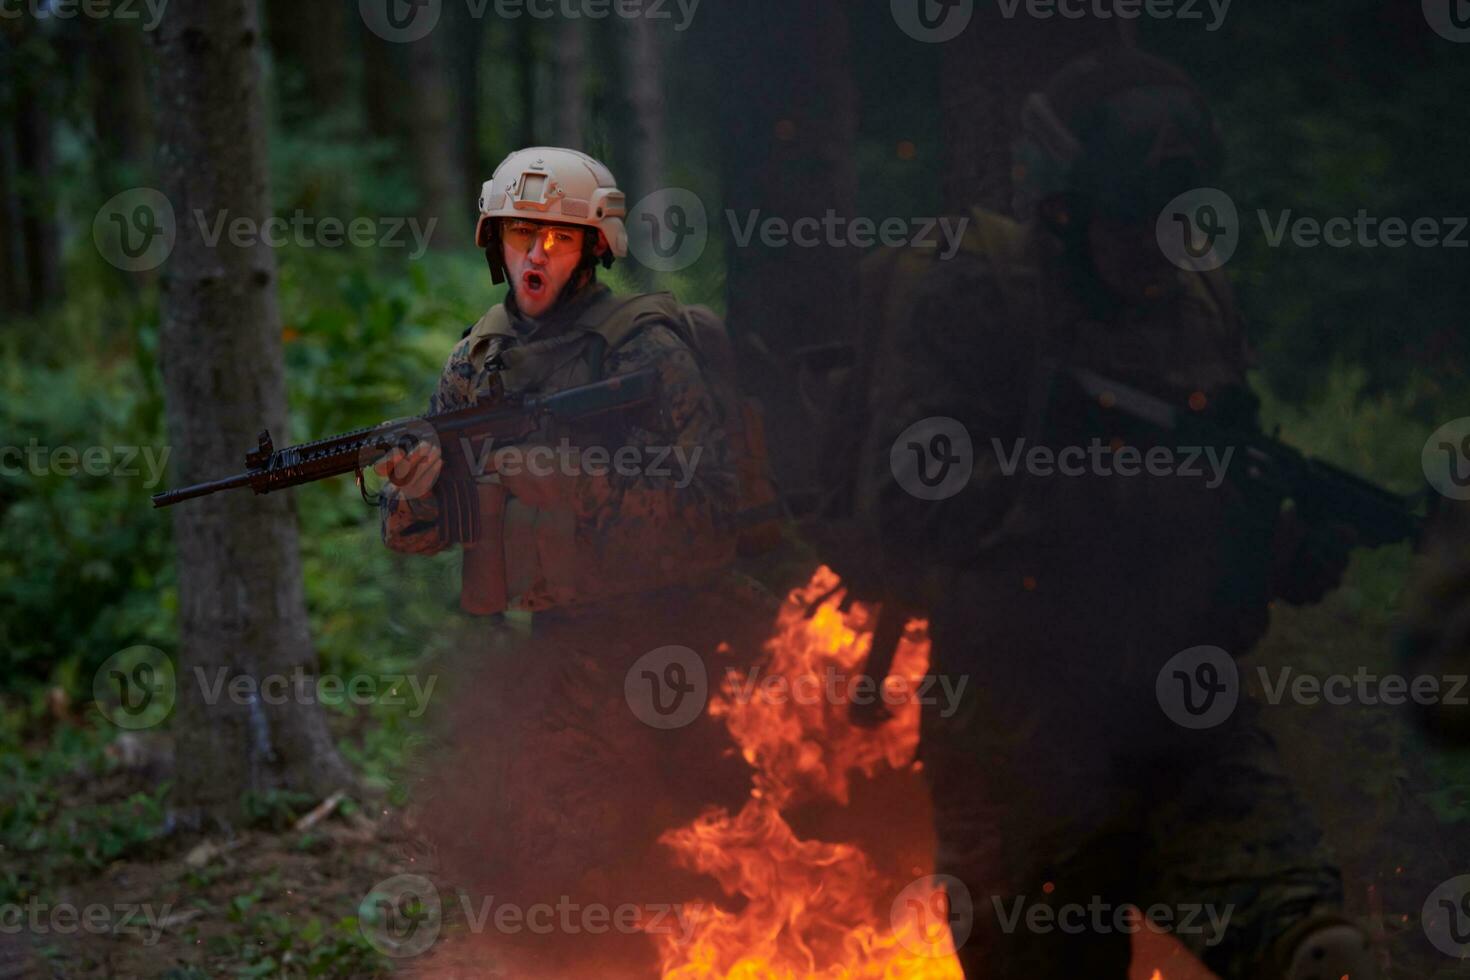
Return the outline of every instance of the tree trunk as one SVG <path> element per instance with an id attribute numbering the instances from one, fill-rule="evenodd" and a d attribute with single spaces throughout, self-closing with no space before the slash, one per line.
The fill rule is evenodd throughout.
<path id="1" fill-rule="evenodd" d="M 627 162 L 626 173 L 621 176 L 630 206 L 663 185 L 666 178 L 665 143 L 665 86 L 663 36 L 656 22 L 647 17 L 632 17 L 618 23 L 619 34 L 620 74 L 624 96 L 624 117 L 626 124 L 621 142 Z M 648 270 L 638 267 L 637 271 L 646 286 L 651 286 L 653 277 Z"/>
<path id="2" fill-rule="evenodd" d="M 858 99 L 849 61 L 846 13 L 840 0 L 818 0 L 798 5 L 782 0 L 753 0 L 742 4 L 723 4 L 708 13 L 713 20 L 704 34 L 724 116 L 720 157 L 725 203 L 742 229 L 754 214 L 761 219 L 815 217 L 821 222 L 829 212 L 850 223 L 856 207 L 855 137 Z M 797 347 L 851 337 L 860 249 L 824 243 L 816 247 L 765 247 L 758 234 L 741 247 L 724 215 L 709 216 L 725 229 L 729 326 L 739 346 L 745 383 L 766 405 L 773 469 L 787 489 L 807 488 L 815 484 L 816 436 L 797 400 L 791 352 Z M 748 339 L 758 337 L 773 357 L 755 355 Z"/>
<path id="3" fill-rule="evenodd" d="M 554 27 L 552 61 L 554 96 L 552 141 L 556 145 L 580 150 L 584 148 L 585 90 L 585 33 L 583 21 L 580 17 L 562 18 Z"/>
<path id="4" fill-rule="evenodd" d="M 402 46 L 385 40 L 368 28 L 362 18 L 357 17 L 359 28 L 357 32 L 361 49 L 362 76 L 360 88 L 367 132 L 379 139 L 397 143 L 400 139 L 402 114 L 400 107 L 404 94 L 404 87 L 401 83 L 402 74 L 401 59 L 394 58 Z"/>
<path id="5" fill-rule="evenodd" d="M 486 170 L 480 139 L 482 113 L 481 96 L 481 65 L 485 48 L 485 28 L 483 20 L 472 17 L 467 6 L 450 8 L 459 12 L 460 22 L 454 30 L 454 69 L 461 137 L 460 158 L 464 184 L 472 198 L 490 175 Z"/>
<path id="6" fill-rule="evenodd" d="M 17 180 L 20 203 L 20 244 L 26 277 L 23 306 L 29 312 L 38 312 L 59 298 L 61 289 L 59 238 L 55 222 L 57 210 L 53 191 L 55 158 L 52 123 L 55 116 L 48 104 L 47 94 L 29 80 L 20 79 L 21 96 L 16 108 L 15 133 L 17 152 Z"/>
<path id="7" fill-rule="evenodd" d="M 517 23 L 516 31 L 517 39 L 515 52 L 518 72 L 519 134 L 518 147 L 538 146 L 541 129 L 538 125 L 537 86 L 537 46 L 539 35 L 534 22 L 529 18 L 521 18 Z"/>
<path id="8" fill-rule="evenodd" d="M 941 100 L 945 149 L 944 203 L 949 212 L 962 212 L 975 205 L 1004 214 L 1012 213 L 1012 143 L 1018 134 L 1020 109 L 1027 94 L 1040 89 L 1059 68 L 1089 51 L 1124 43 L 1118 24 L 1129 25 L 1128 21 L 1089 17 L 1073 20 L 1004 17 L 997 5 L 977 4 L 972 23 L 957 37 L 943 44 Z"/>
<path id="9" fill-rule="evenodd" d="M 169 431 L 180 481 L 189 483 L 239 470 L 241 449 L 252 447 L 261 426 L 286 437 L 287 423 L 274 254 L 264 242 L 237 248 L 226 235 L 211 248 L 193 215 L 200 211 L 209 225 L 225 214 L 262 221 L 271 214 L 260 76 L 258 15 L 254 0 L 197 0 L 171 10 L 156 34 L 160 60 L 157 90 L 162 188 L 178 215 L 178 238 L 164 278 L 162 356 Z M 241 810 L 242 794 L 286 790 L 319 796 L 353 782 L 332 741 L 322 709 L 309 698 L 288 698 L 283 705 L 229 695 L 232 678 L 315 677 L 318 667 L 308 628 L 292 496 L 221 493 L 173 509 L 179 587 L 178 768 L 175 798 L 185 820 L 229 820 Z M 226 680 L 223 694 L 212 696 L 216 679 Z"/>
<path id="10" fill-rule="evenodd" d="M 97 22 L 92 34 L 92 62 L 95 67 L 92 116 L 97 139 L 97 155 L 110 167 L 121 188 L 141 183 L 151 161 L 154 134 L 147 75 L 148 50 L 141 31 L 132 22 Z"/>
<path id="11" fill-rule="evenodd" d="M 23 270 L 20 264 L 19 230 L 20 206 L 15 184 L 16 158 L 13 134 L 8 127 L 0 127 L 0 311 L 11 313 L 20 311 L 24 306 Z"/>
<path id="12" fill-rule="evenodd" d="M 414 104 L 409 123 L 411 143 L 421 195 L 420 218 L 428 229 L 428 221 L 435 221 L 430 245 L 438 249 L 462 246 L 469 238 L 469 222 L 475 200 L 466 188 L 459 156 L 453 90 L 447 70 L 443 45 L 444 31 L 434 30 L 422 39 L 408 44 L 409 74 Z"/>

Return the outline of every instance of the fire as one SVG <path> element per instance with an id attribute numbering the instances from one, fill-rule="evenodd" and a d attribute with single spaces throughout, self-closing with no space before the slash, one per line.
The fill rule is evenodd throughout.
<path id="1" fill-rule="evenodd" d="M 839 578 L 824 566 L 784 603 L 760 667 L 749 677 L 728 676 L 710 711 L 723 719 L 744 759 L 755 769 L 751 795 L 737 815 L 717 807 L 661 838 L 684 867 L 712 876 L 733 902 L 733 910 L 706 904 L 690 941 L 659 935 L 663 980 L 961 980 L 947 926 L 943 893 L 923 879 L 911 885 L 879 870 L 869 855 L 856 845 L 799 839 L 782 813 L 797 805 L 825 799 L 847 805 L 854 774 L 870 777 L 883 770 L 913 768 L 919 733 L 918 687 L 929 665 L 927 623 L 911 620 L 896 651 L 883 699 L 893 717 L 872 731 L 850 723 L 847 704 L 852 696 L 877 696 L 877 691 L 853 686 L 870 649 L 876 609 L 855 602 L 844 611 Z"/>

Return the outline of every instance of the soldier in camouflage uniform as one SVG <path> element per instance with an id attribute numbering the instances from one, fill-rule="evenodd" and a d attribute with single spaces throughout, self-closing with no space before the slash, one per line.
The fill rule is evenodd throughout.
<path id="1" fill-rule="evenodd" d="M 605 467 L 581 465 L 580 453 L 551 472 L 505 462 L 530 460 L 529 451 L 504 449 L 482 496 L 482 511 L 505 512 L 501 539 L 473 552 L 503 551 L 507 592 L 499 608 L 486 607 L 483 596 L 463 596 L 466 606 L 483 615 L 509 608 L 536 610 L 587 604 L 623 593 L 643 591 L 726 566 L 733 555 L 734 478 L 718 406 L 678 325 L 679 308 L 669 295 L 618 297 L 596 280 L 596 265 L 627 254 L 623 196 L 602 164 L 573 151 L 534 147 L 509 157 L 483 187 L 477 243 L 485 248 L 495 282 L 511 279 L 511 293 L 470 328 L 450 354 L 430 404 L 431 413 L 463 408 L 502 389 L 511 394 L 546 393 L 647 368 L 658 371 L 661 403 L 645 427 L 633 426 L 615 448 L 670 448 L 665 460 L 693 461 L 692 481 L 649 475 L 589 474 Z M 384 541 L 397 551 L 427 555 L 445 547 L 437 532 L 438 500 L 430 491 L 441 469 L 432 447 L 422 446 L 414 459 L 392 458 L 382 466 L 403 474 L 381 501 Z M 547 431 L 531 443 L 550 447 L 574 433 Z"/>
<path id="2" fill-rule="evenodd" d="M 707 718 L 679 731 L 659 731 L 637 718 L 624 697 L 624 677 L 637 658 L 659 647 L 682 644 L 706 655 L 730 624 L 759 622 L 749 593 L 727 577 L 735 547 L 736 480 L 722 410 L 671 295 L 616 296 L 597 281 L 596 268 L 626 254 L 625 201 L 606 166 L 574 150 L 540 147 L 512 153 L 482 187 L 478 236 L 496 283 L 510 279 L 508 296 L 471 327 L 451 352 L 429 406 L 431 412 L 450 411 L 507 393 L 546 393 L 651 367 L 659 375 L 659 403 L 640 417 L 576 429 L 548 428 L 524 445 L 498 450 L 476 484 L 483 538 L 464 549 L 461 605 L 498 634 L 452 741 L 456 757 L 427 811 L 439 813 L 440 852 L 469 883 L 505 901 L 555 903 L 561 895 L 614 905 L 651 898 L 631 882 L 656 864 L 655 838 L 718 796 L 720 727 Z M 436 448 L 423 443 L 406 457 L 398 452 L 379 467 L 391 482 L 381 497 L 382 539 L 396 551 L 427 556 L 446 548 L 437 523 L 446 488 L 436 486 L 442 465 Z M 529 637 L 498 625 L 507 609 L 533 612 Z M 650 949 L 646 937 L 632 936 L 623 944 Z M 553 947 L 571 942 L 565 935 L 547 939 Z M 638 465 L 612 465 L 620 453 Z"/>
<path id="3" fill-rule="evenodd" d="M 1027 102 L 1017 164 L 1022 223 L 976 209 L 962 250 L 949 262 L 917 249 L 879 253 L 866 266 L 864 308 L 877 318 L 872 419 L 858 496 L 894 569 L 927 569 L 935 671 L 969 679 L 959 710 L 947 717 L 926 706 L 921 751 L 936 810 L 939 872 L 962 880 L 973 897 L 974 933 L 959 951 L 968 976 L 990 980 L 1104 980 L 1127 977 L 1131 939 L 1122 929 L 1031 930 L 1006 918 L 1016 907 L 1108 904 L 1172 910 L 1178 937 L 1223 978 L 1367 978 L 1374 966 L 1363 933 L 1340 916 L 1341 879 L 1248 701 L 1216 727 L 1191 731 L 1169 720 L 1155 691 L 1162 667 L 1179 652 L 1209 644 L 1241 656 L 1264 633 L 1270 599 L 1316 600 L 1340 573 L 1343 555 L 1315 547 L 1279 504 L 1265 514 L 1231 479 L 1216 487 L 1190 476 L 1005 471 L 1014 446 L 1129 445 L 1143 454 L 1160 444 L 1145 432 L 1093 431 L 1094 419 L 1054 415 L 1045 361 L 1081 366 L 1192 411 L 1229 399 L 1244 385 L 1248 354 L 1238 313 L 1221 273 L 1185 271 L 1166 261 L 1155 238 L 1155 217 L 1174 196 L 1206 184 L 1219 154 L 1212 117 L 1188 79 L 1168 65 L 1131 50 L 1085 58 Z M 963 489 L 943 500 L 922 500 L 899 484 L 889 450 L 910 425 L 939 416 L 961 422 L 973 441 L 973 471 Z M 1228 920 L 1218 931 L 1183 928 L 1188 908 L 1199 905 Z"/>

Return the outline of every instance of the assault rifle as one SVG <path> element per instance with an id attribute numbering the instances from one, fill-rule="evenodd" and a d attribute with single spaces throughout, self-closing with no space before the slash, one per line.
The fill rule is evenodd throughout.
<path id="1" fill-rule="evenodd" d="M 1255 397 L 1242 389 L 1237 398 L 1211 411 L 1190 411 L 1179 408 L 1163 399 L 1080 367 L 1051 364 L 1052 395 L 1066 399 L 1054 386 L 1068 384 L 1097 410 L 1119 414 L 1153 432 L 1168 432 L 1171 444 L 1234 449 L 1236 456 L 1230 467 L 1236 479 L 1243 478 L 1251 490 L 1264 496 L 1292 500 L 1301 518 L 1310 525 L 1337 524 L 1351 527 L 1360 546 L 1373 547 L 1419 540 L 1428 518 L 1421 512 L 1420 498 L 1432 500 L 1432 494 L 1400 495 L 1344 469 L 1313 458 L 1259 430 L 1255 422 Z"/>
<path id="2" fill-rule="evenodd" d="M 474 489 L 475 467 L 496 447 L 523 442 L 549 422 L 580 423 L 654 404 L 657 396 L 656 371 L 647 369 L 544 395 L 500 395 L 484 403 L 461 409 L 390 421 L 308 443 L 275 450 L 268 430 L 260 433 L 257 448 L 246 453 L 244 473 L 156 494 L 151 498 L 155 509 L 226 490 L 248 487 L 259 495 L 355 472 L 360 492 L 368 500 L 362 473 L 397 449 L 408 452 L 421 441 L 439 445 L 445 465 L 436 484 L 441 528 L 449 541 L 471 542 L 479 539 L 480 516 Z"/>

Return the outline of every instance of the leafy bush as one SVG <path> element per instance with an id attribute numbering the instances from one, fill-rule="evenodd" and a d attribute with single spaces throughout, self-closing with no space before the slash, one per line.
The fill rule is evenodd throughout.
<path id="1" fill-rule="evenodd" d="M 98 871 L 119 858 L 148 852 L 158 844 L 168 826 L 163 804 L 167 785 L 102 801 L 77 803 L 78 789 L 106 776 L 115 766 L 104 754 L 104 744 L 111 733 L 77 728 L 62 728 L 44 753 L 0 752 L 0 854 L 6 855 L 5 870 L 0 872 L 0 904 L 25 901 L 43 893 L 56 880 Z"/>

